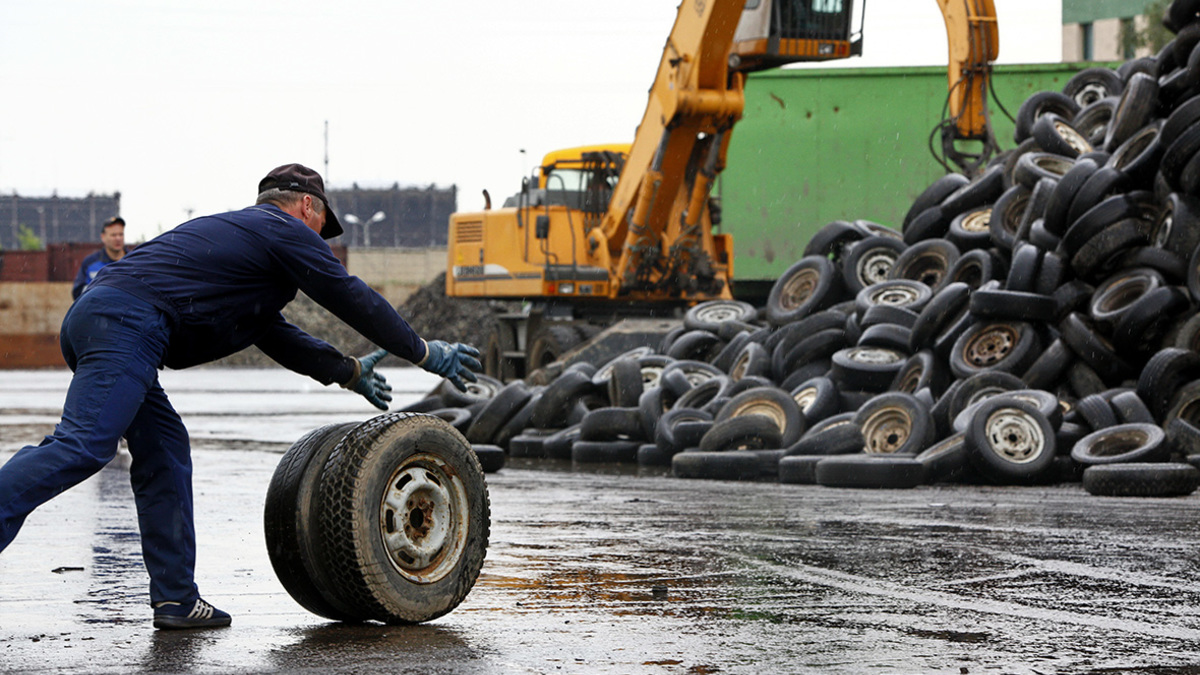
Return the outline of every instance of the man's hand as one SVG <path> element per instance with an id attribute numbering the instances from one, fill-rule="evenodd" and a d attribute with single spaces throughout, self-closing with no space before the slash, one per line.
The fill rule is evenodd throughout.
<path id="1" fill-rule="evenodd" d="M 374 371 L 375 366 L 388 352 L 384 349 L 379 349 L 363 357 L 354 359 L 357 363 L 356 376 L 349 382 L 341 386 L 363 396 L 378 409 L 386 411 L 392 398 L 390 393 L 392 389 L 382 374 Z"/>
<path id="2" fill-rule="evenodd" d="M 466 391 L 466 385 L 463 380 L 474 382 L 478 379 L 472 371 L 482 370 L 482 365 L 478 359 L 480 352 L 470 345 L 459 343 L 449 343 L 439 340 L 426 341 L 427 355 L 418 365 L 428 371 L 443 376 L 461 391 Z"/>

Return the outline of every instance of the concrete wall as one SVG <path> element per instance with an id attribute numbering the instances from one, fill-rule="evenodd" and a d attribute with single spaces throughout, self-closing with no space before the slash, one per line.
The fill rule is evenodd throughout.
<path id="1" fill-rule="evenodd" d="M 0 282 L 0 369 L 45 368 L 65 367 L 58 344 L 58 332 L 63 318 L 71 303 L 71 282 L 19 281 Z M 446 249 L 349 249 L 345 255 L 350 273 L 360 277 L 395 305 L 401 304 L 416 290 L 445 270 Z"/>

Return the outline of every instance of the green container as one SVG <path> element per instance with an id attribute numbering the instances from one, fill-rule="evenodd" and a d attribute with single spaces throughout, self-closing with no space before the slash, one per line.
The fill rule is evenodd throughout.
<path id="1" fill-rule="evenodd" d="M 914 199 L 945 171 L 929 152 L 930 134 L 942 118 L 947 96 L 947 69 L 939 67 L 775 70 L 753 75 L 747 82 L 744 116 L 733 132 L 719 189 L 723 210 L 722 231 L 734 233 L 736 293 L 761 294 L 763 282 L 772 281 L 800 257 L 811 236 L 829 221 L 865 219 L 898 228 Z M 993 71 L 993 89 L 1001 104 L 1014 117 L 1024 99 L 1041 90 L 1059 91 L 1074 74 L 1087 67 L 1116 64 L 1075 63 L 1061 64 L 998 66 Z M 1013 122 L 991 101 L 993 130 L 1002 149 L 1013 148 Z"/>

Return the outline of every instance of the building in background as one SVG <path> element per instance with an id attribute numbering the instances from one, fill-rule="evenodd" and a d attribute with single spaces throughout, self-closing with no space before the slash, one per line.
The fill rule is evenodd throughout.
<path id="1" fill-rule="evenodd" d="M 20 248 L 20 232 L 23 225 L 39 239 L 42 245 L 67 242 L 88 242 L 98 246 L 101 223 L 110 217 L 120 215 L 120 192 L 109 195 L 93 193 L 81 198 L 70 198 L 53 195 L 49 197 L 22 197 L 15 193 L 0 196 L 0 249 L 11 250 Z"/>
<path id="2" fill-rule="evenodd" d="M 331 205 L 338 214 L 345 232 L 336 242 L 351 248 L 384 247 L 419 248 L 446 246 L 449 216 L 457 210 L 457 187 L 441 188 L 431 185 L 427 187 L 402 187 L 397 183 L 386 189 L 365 189 L 355 184 L 349 189 L 331 189 L 328 195 Z"/>
<path id="3" fill-rule="evenodd" d="M 1161 18 L 1168 3 L 1164 0 L 1062 0 L 1063 62 L 1090 61 L 1122 61 L 1156 53 L 1156 43 L 1166 43 L 1162 38 Z"/>

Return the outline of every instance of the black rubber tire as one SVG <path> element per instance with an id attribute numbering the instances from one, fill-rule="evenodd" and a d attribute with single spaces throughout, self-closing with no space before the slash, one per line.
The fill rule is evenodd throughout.
<path id="1" fill-rule="evenodd" d="M 1095 101 L 1081 109 L 1076 115 L 1071 118 L 1071 124 L 1085 136 L 1094 148 L 1102 146 L 1119 100 L 1115 95 Z"/>
<path id="2" fill-rule="evenodd" d="M 969 250 L 986 248 L 991 245 L 990 222 L 993 210 L 992 205 L 984 205 L 961 213 L 952 220 L 945 235 L 945 239 L 954 245 L 961 252 Z"/>
<path id="3" fill-rule="evenodd" d="M 983 371 L 992 370 L 1015 374 L 1023 374 L 1036 359 L 1041 350 L 1041 341 L 1038 333 L 1031 324 L 1020 321 L 985 320 L 976 322 L 955 341 L 949 360 L 952 374 L 959 378 L 966 378 Z"/>
<path id="4" fill-rule="evenodd" d="M 1040 91 L 1026 98 L 1018 110 L 1015 120 L 1014 141 L 1019 144 L 1031 137 L 1033 127 L 1039 117 L 1048 113 L 1053 113 L 1069 119 L 1079 112 L 1079 105 L 1074 99 L 1059 92 L 1047 91 Z"/>
<path id="5" fill-rule="evenodd" d="M 1076 462 L 1089 466 L 1103 464 L 1138 462 L 1158 462 L 1165 461 L 1170 453 L 1164 430 L 1153 424 L 1134 424 L 1116 425 L 1094 431 L 1078 441 L 1071 451 L 1071 456 Z"/>
<path id="6" fill-rule="evenodd" d="M 638 447 L 637 458 L 637 464 L 641 467 L 653 467 L 670 466 L 672 455 L 664 452 L 653 444 L 644 444 Z"/>
<path id="7" fill-rule="evenodd" d="M 618 407 L 635 407 L 644 389 L 644 383 L 641 366 L 638 360 L 630 358 L 621 358 L 612 363 L 606 388 L 609 400 L 612 405 Z"/>
<path id="8" fill-rule="evenodd" d="M 1000 398 L 1011 401 L 1019 401 L 1031 404 L 1045 417 L 1056 433 L 1062 422 L 1063 414 L 1060 399 L 1053 393 L 1037 389 L 1020 389 L 998 393 L 981 398 L 961 411 L 951 422 L 951 431 L 958 433 L 965 433 L 968 429 L 972 420 L 984 402 L 993 398 Z"/>
<path id="9" fill-rule="evenodd" d="M 719 369 L 707 362 L 688 359 L 678 359 L 665 366 L 661 376 L 666 376 L 671 372 L 681 372 L 694 388 L 712 379 L 719 378 L 727 379 L 725 374 Z"/>
<path id="10" fill-rule="evenodd" d="M 321 545 L 318 556 L 332 575 L 337 594 L 363 618 L 394 624 L 430 621 L 456 608 L 474 585 L 486 554 L 490 525 L 490 505 L 482 468 L 467 440 L 441 420 L 423 415 L 400 413 L 377 416 L 351 430 L 329 456 L 321 479 L 318 523 Z M 385 542 L 385 533 L 406 543 L 391 550 Z M 389 504 L 399 502 L 411 511 L 397 514 Z"/>
<path id="11" fill-rule="evenodd" d="M 935 437 L 936 430 L 928 409 L 910 394 L 899 392 L 887 392 L 871 399 L 856 411 L 854 421 L 863 437 L 864 442 L 863 451 L 867 454 L 892 454 L 915 455 L 932 443 Z"/>
<path id="12" fill-rule="evenodd" d="M 695 385 L 676 401 L 671 409 L 701 409 L 723 394 L 726 389 L 732 384 L 727 376 L 720 376 L 708 379 Z"/>
<path id="13" fill-rule="evenodd" d="M 1165 281 L 1159 273 L 1146 269 L 1124 269 L 1106 279 L 1096 287 L 1089 304 L 1089 314 L 1094 324 L 1102 330 L 1111 331 L 1122 315 L 1129 310 L 1132 305 L 1151 291 L 1164 285 Z"/>
<path id="14" fill-rule="evenodd" d="M 994 371 L 984 371 L 961 380 L 942 397 L 948 401 L 945 407 L 947 427 L 965 409 L 985 399 L 999 394 L 1024 389 L 1025 385 L 1021 379 L 1009 373 Z"/>
<path id="15" fill-rule="evenodd" d="M 1165 286 L 1152 291 L 1135 303 L 1124 315 L 1119 318 L 1112 332 L 1112 340 L 1115 347 L 1123 353 L 1154 353 L 1165 344 L 1167 332 L 1181 315 L 1192 308 L 1188 295 L 1183 289 L 1173 286 Z"/>
<path id="16" fill-rule="evenodd" d="M 1028 292 L 980 288 L 971 295 L 969 306 L 971 314 L 983 319 L 996 319 L 1020 321 L 1051 322 L 1056 318 L 1058 311 L 1057 301 L 1051 296 Z"/>
<path id="17" fill-rule="evenodd" d="M 1103 496 L 1170 497 L 1191 495 L 1200 485 L 1200 471 L 1195 466 L 1185 463 L 1131 463 L 1089 466 L 1083 473 L 1083 486 L 1089 494 Z"/>
<path id="18" fill-rule="evenodd" d="M 264 514 L 264 527 L 267 550 L 276 576 L 292 598 L 307 610 L 324 617 L 341 621 L 354 621 L 360 619 L 353 605 L 342 601 L 333 588 L 329 570 L 320 565 L 316 552 L 320 545 L 316 521 L 317 499 L 324 465 L 333 449 L 357 423 L 328 424 L 308 433 L 291 446 L 279 462 L 267 490 Z"/>
<path id="19" fill-rule="evenodd" d="M 749 451 L 734 450 L 723 452 L 710 452 L 690 451 L 678 453 L 672 457 L 672 472 L 675 477 L 682 478 L 729 480 L 756 480 L 761 472 L 759 456 Z"/>
<path id="20" fill-rule="evenodd" d="M 1164 150 L 1159 138 L 1160 123 L 1152 123 L 1137 131 L 1115 150 L 1106 166 L 1117 169 L 1126 175 L 1130 187 L 1139 189 L 1143 188 L 1148 189 L 1152 187 Z"/>
<path id="21" fill-rule="evenodd" d="M 931 345 L 932 339 L 955 317 L 967 308 L 971 290 L 969 286 L 962 282 L 954 282 L 942 286 L 922 309 L 911 328 L 909 347 L 909 351 L 917 351 Z"/>
<path id="22" fill-rule="evenodd" d="M 774 386 L 754 387 L 735 394 L 722 408 L 714 421 L 719 424 L 731 418 L 754 415 L 764 416 L 771 420 L 780 435 L 781 444 L 775 447 L 788 447 L 802 436 L 807 427 L 804 415 L 795 400 L 786 392 Z"/>
<path id="23" fill-rule="evenodd" d="M 1001 195 L 1005 188 L 1005 176 L 1003 167 L 998 165 L 987 168 L 977 175 L 967 184 L 962 186 L 943 200 L 940 205 L 948 224 L 950 219 L 963 212 L 983 205 L 992 203 Z"/>
<path id="24" fill-rule="evenodd" d="M 547 325 L 539 329 L 530 341 L 527 352 L 526 363 L 527 373 L 542 368 L 556 361 L 567 352 L 579 344 L 582 340 L 577 331 L 571 325 Z"/>
<path id="25" fill-rule="evenodd" d="M 1000 278 L 1004 275 L 1003 263 L 995 258 L 989 251 L 979 250 L 965 252 L 949 271 L 943 281 L 942 288 L 952 283 L 964 283 L 971 289 L 979 288 L 986 282 Z"/>
<path id="26" fill-rule="evenodd" d="M 921 282 L 931 289 L 939 285 L 952 265 L 957 261 L 961 254 L 957 246 L 945 239 L 935 238 L 921 241 L 910 246 L 898 256 L 889 273 L 889 279 L 906 279 Z"/>
<path id="27" fill-rule="evenodd" d="M 1111 225 L 1095 235 L 1075 251 L 1070 260 L 1072 269 L 1078 277 L 1088 280 L 1094 280 L 1113 271 L 1120 261 L 1120 257 L 1132 248 L 1146 244 L 1149 240 L 1151 224 L 1141 218 L 1127 218 Z"/>
<path id="28" fill-rule="evenodd" d="M 674 454 L 688 447 L 695 447 L 713 423 L 713 416 L 705 411 L 689 408 L 680 408 L 665 412 L 660 418 L 654 433 L 654 442 L 661 451 L 668 454 Z"/>
<path id="29" fill-rule="evenodd" d="M 1112 344 L 1103 334 L 1099 333 L 1086 317 L 1074 311 L 1058 324 L 1061 336 L 1078 358 L 1090 365 L 1105 382 L 1117 382 L 1135 373 L 1134 369 L 1116 353 Z"/>
<path id="30" fill-rule="evenodd" d="M 474 419 L 466 434 L 466 438 L 470 443 L 489 444 L 493 443 L 500 428 L 519 412 L 532 396 L 532 393 L 523 381 L 516 381 L 506 386 L 488 402 Z"/>
<path id="31" fill-rule="evenodd" d="M 1044 480 L 1053 468 L 1056 445 L 1055 431 L 1050 423 L 1035 405 L 1025 401 L 996 397 L 981 402 L 966 432 L 965 442 L 970 463 L 984 477 L 997 484 L 1027 484 Z"/>
<path id="32" fill-rule="evenodd" d="M 1047 178 L 1057 182 L 1073 167 L 1074 159 L 1047 152 L 1031 152 L 1022 156 L 1018 161 L 1015 168 L 1013 178 L 1015 184 L 1021 185 L 1032 191 L 1036 184 L 1041 180 Z"/>
<path id="33" fill-rule="evenodd" d="M 1030 135 L 1044 151 L 1070 158 L 1075 158 L 1084 153 L 1090 152 L 1094 149 L 1086 136 L 1075 128 L 1068 119 L 1053 113 L 1049 113 L 1039 117 L 1035 122 Z"/>
<path id="34" fill-rule="evenodd" d="M 547 386 L 532 413 L 531 426 L 539 428 L 560 428 L 574 402 L 594 389 L 592 377 L 581 371 L 568 371 L 564 372 Z"/>
<path id="35" fill-rule="evenodd" d="M 786 343 L 781 343 L 772 359 L 772 371 L 777 379 L 782 379 L 809 363 L 818 362 L 828 359 L 836 352 L 850 344 L 846 330 L 831 328 L 814 333 L 790 346 Z"/>
<path id="36" fill-rule="evenodd" d="M 1180 180 L 1182 172 L 1191 159 L 1200 151 L 1200 122 L 1196 122 L 1180 132 L 1175 140 L 1169 143 L 1164 151 L 1159 168 L 1167 184 L 1176 189 L 1180 186 Z"/>
<path id="37" fill-rule="evenodd" d="M 886 280 L 895 261 L 907 246 L 904 241 L 884 236 L 873 236 L 865 238 L 851 246 L 842 260 L 842 278 L 845 290 L 850 293 L 856 294 L 869 285 Z"/>
<path id="38" fill-rule="evenodd" d="M 690 330 L 679 336 L 672 344 L 666 353 L 666 355 L 677 360 L 692 360 L 707 361 L 718 354 L 724 345 L 714 333 L 704 330 Z"/>
<path id="39" fill-rule="evenodd" d="M 906 353 L 891 349 L 876 347 L 852 347 L 836 351 L 832 357 L 829 375 L 838 385 L 841 391 L 861 391 L 880 392 L 886 389 L 900 371 L 908 357 Z"/>
<path id="40" fill-rule="evenodd" d="M 688 309 L 684 317 L 684 325 L 690 330 L 705 330 L 715 333 L 719 328 L 721 323 L 728 320 L 735 320 L 745 322 L 750 322 L 756 320 L 757 310 L 750 304 L 742 301 L 718 299 L 702 302 Z"/>
<path id="41" fill-rule="evenodd" d="M 780 459 L 778 466 L 778 477 L 780 483 L 789 484 L 805 484 L 809 485 L 816 484 L 815 472 L 817 464 L 824 459 L 825 455 L 786 455 Z"/>
<path id="42" fill-rule="evenodd" d="M 1037 389 L 1050 389 L 1060 384 L 1071 365 L 1074 359 L 1073 353 L 1061 338 L 1056 338 L 1042 352 L 1026 371 L 1022 374 L 1021 378 L 1029 387 Z"/>
<path id="43" fill-rule="evenodd" d="M 575 463 L 583 464 L 604 463 L 636 463 L 638 450 L 643 442 L 636 440 L 623 440 L 591 441 L 580 439 L 571 444 L 571 460 Z"/>
<path id="44" fill-rule="evenodd" d="M 931 396 L 939 396 L 946 389 L 948 378 L 948 372 L 943 362 L 935 356 L 931 349 L 924 349 L 912 354 L 905 363 L 890 386 L 889 391 L 913 394 L 923 389 L 929 390 Z"/>
<path id="45" fill-rule="evenodd" d="M 637 407 L 605 407 L 589 411 L 580 424 L 580 439 L 588 441 L 606 441 L 629 440 L 647 441 L 641 410 Z"/>
<path id="46" fill-rule="evenodd" d="M 1120 422 L 1126 424 L 1133 423 L 1156 424 L 1156 420 L 1148 408 L 1135 391 L 1121 391 L 1113 396 L 1110 400 L 1110 404 Z"/>
<path id="47" fill-rule="evenodd" d="M 962 475 L 968 466 L 968 459 L 965 441 L 965 434 L 957 433 L 946 437 L 924 450 L 915 457 L 916 461 L 924 465 L 926 482 L 930 483 L 947 482 L 955 480 Z"/>
<path id="48" fill-rule="evenodd" d="M 1062 235 L 1063 247 L 1067 253 L 1072 253 L 1103 228 L 1124 218 L 1138 216 L 1138 205 L 1126 195 L 1128 178 L 1123 172 L 1105 165 L 1091 175 L 1076 193 L 1067 212 L 1066 227 Z"/>
<path id="49" fill-rule="evenodd" d="M 501 470 L 505 465 L 507 456 L 503 448 L 496 445 L 486 444 L 472 445 L 473 450 L 482 470 L 485 474 L 490 473 L 495 473 Z"/>
<path id="50" fill-rule="evenodd" d="M 906 230 L 912 221 L 924 211 L 929 208 L 940 204 L 956 191 L 970 183 L 970 178 L 960 173 L 950 173 L 939 178 L 914 199 L 902 222 L 902 231 Z"/>
<path id="51" fill-rule="evenodd" d="M 1083 186 L 1100 168 L 1097 163 L 1089 159 L 1079 159 L 1074 165 L 1057 183 L 1047 202 L 1043 215 L 1044 227 L 1050 233 L 1060 238 L 1069 225 L 1068 215 L 1074 197 Z"/>
<path id="52" fill-rule="evenodd" d="M 993 206 L 992 213 L 989 219 L 989 233 L 992 244 L 1003 250 L 1010 250 L 1013 246 L 1015 239 L 1030 203 L 1031 189 L 1021 184 L 1015 184 L 1007 190 Z"/>
<path id="53" fill-rule="evenodd" d="M 903 308 L 918 313 L 932 297 L 932 290 L 924 284 L 916 281 L 908 280 L 885 280 L 866 287 L 856 294 L 855 301 L 856 311 L 860 319 L 860 326 L 863 315 L 870 307 L 881 305 Z"/>
<path id="54" fill-rule="evenodd" d="M 850 454 L 824 458 L 816 464 L 814 477 L 817 484 L 829 487 L 889 489 L 907 489 L 917 487 L 925 482 L 925 465 L 911 456 L 899 455 Z"/>
<path id="55" fill-rule="evenodd" d="M 871 325 L 864 330 L 857 342 L 857 346 L 864 347 L 882 347 L 908 354 L 910 349 L 909 345 L 911 341 L 911 330 L 900 323 L 886 322 L 879 322 Z M 888 314 L 897 313 L 910 315 L 906 320 L 915 321 L 916 314 L 900 308 L 890 308 L 882 306 L 876 306 L 867 311 L 869 315 L 876 310 L 888 310 Z"/>
<path id="56" fill-rule="evenodd" d="M 827 224 L 814 233 L 806 245 L 803 253 L 803 257 L 814 256 L 830 259 L 836 261 L 840 259 L 846 247 L 868 235 L 868 234 L 848 221 L 836 220 Z"/>
<path id="57" fill-rule="evenodd" d="M 444 380 L 433 390 L 433 395 L 443 398 L 443 404 L 436 407 L 466 407 L 476 403 L 490 401 L 505 385 L 498 380 L 483 374 L 477 374 L 477 382 L 466 382 L 466 392 L 460 391 L 448 380 Z M 418 412 L 405 410 L 405 412 Z"/>
<path id="58" fill-rule="evenodd" d="M 556 431 L 543 439 L 543 452 L 547 458 L 565 460 L 570 460 L 572 445 L 579 439 L 580 431 L 580 424 L 574 424 L 565 428 Z"/>
<path id="59" fill-rule="evenodd" d="M 461 433 L 465 434 L 472 424 L 475 417 L 471 409 L 465 408 L 442 408 L 431 410 L 424 413 L 444 420 Z"/>
<path id="60" fill-rule="evenodd" d="M 1008 273 L 1003 287 L 1008 291 L 1032 292 L 1036 283 L 1037 278 L 1045 253 L 1036 247 L 1025 243 L 1019 243 L 1013 246 Z"/>
<path id="61" fill-rule="evenodd" d="M 739 450 L 777 449 L 783 447 L 779 428 L 773 420 L 763 415 L 754 414 L 726 418 L 716 421 L 700 441 L 698 448 L 704 452 L 717 452 Z"/>
<path id="62" fill-rule="evenodd" d="M 1145 125 L 1153 114 L 1158 103 L 1159 83 L 1155 77 L 1136 72 L 1126 83 L 1105 139 L 1104 148 L 1110 152 L 1114 150 Z"/>
<path id="63" fill-rule="evenodd" d="M 841 294 L 842 282 L 834 265 L 828 258 L 819 256 L 806 256 L 790 266 L 774 283 L 767 300 L 766 311 L 767 320 L 773 325 L 780 326 L 800 319 L 835 302 Z"/>
<path id="64" fill-rule="evenodd" d="M 790 395 L 797 404 L 808 424 L 816 423 L 838 413 L 839 408 L 839 399 L 837 387 L 830 378 L 822 376 L 818 376 L 806 380 L 790 390 Z"/>
<path id="65" fill-rule="evenodd" d="M 773 355 L 761 344 L 752 342 L 747 342 L 728 368 L 729 377 L 732 381 L 736 382 L 746 377 L 770 377 L 773 373 Z"/>
<path id="66" fill-rule="evenodd" d="M 815 425 L 798 441 L 786 450 L 788 455 L 821 455 L 844 454 L 861 452 L 864 447 L 864 441 L 853 412 L 846 412 L 829 417 Z"/>
<path id="67" fill-rule="evenodd" d="M 1200 122 L 1200 96 L 1194 96 L 1177 106 L 1166 119 L 1160 131 L 1162 142 L 1168 146 L 1176 141 L 1185 130 Z"/>
<path id="68" fill-rule="evenodd" d="M 1159 351 L 1147 361 L 1139 376 L 1136 390 L 1139 396 L 1147 405 L 1157 421 L 1165 422 L 1176 392 L 1186 383 L 1200 378 L 1200 355 L 1190 350 L 1174 348 L 1166 348 Z"/>
<path id="69" fill-rule="evenodd" d="M 1093 67 L 1083 69 L 1071 77 L 1063 88 L 1063 93 L 1075 101 L 1082 109 L 1095 102 L 1106 98 L 1119 96 L 1124 88 L 1124 82 L 1116 72 L 1108 68 L 1102 67 Z"/>

